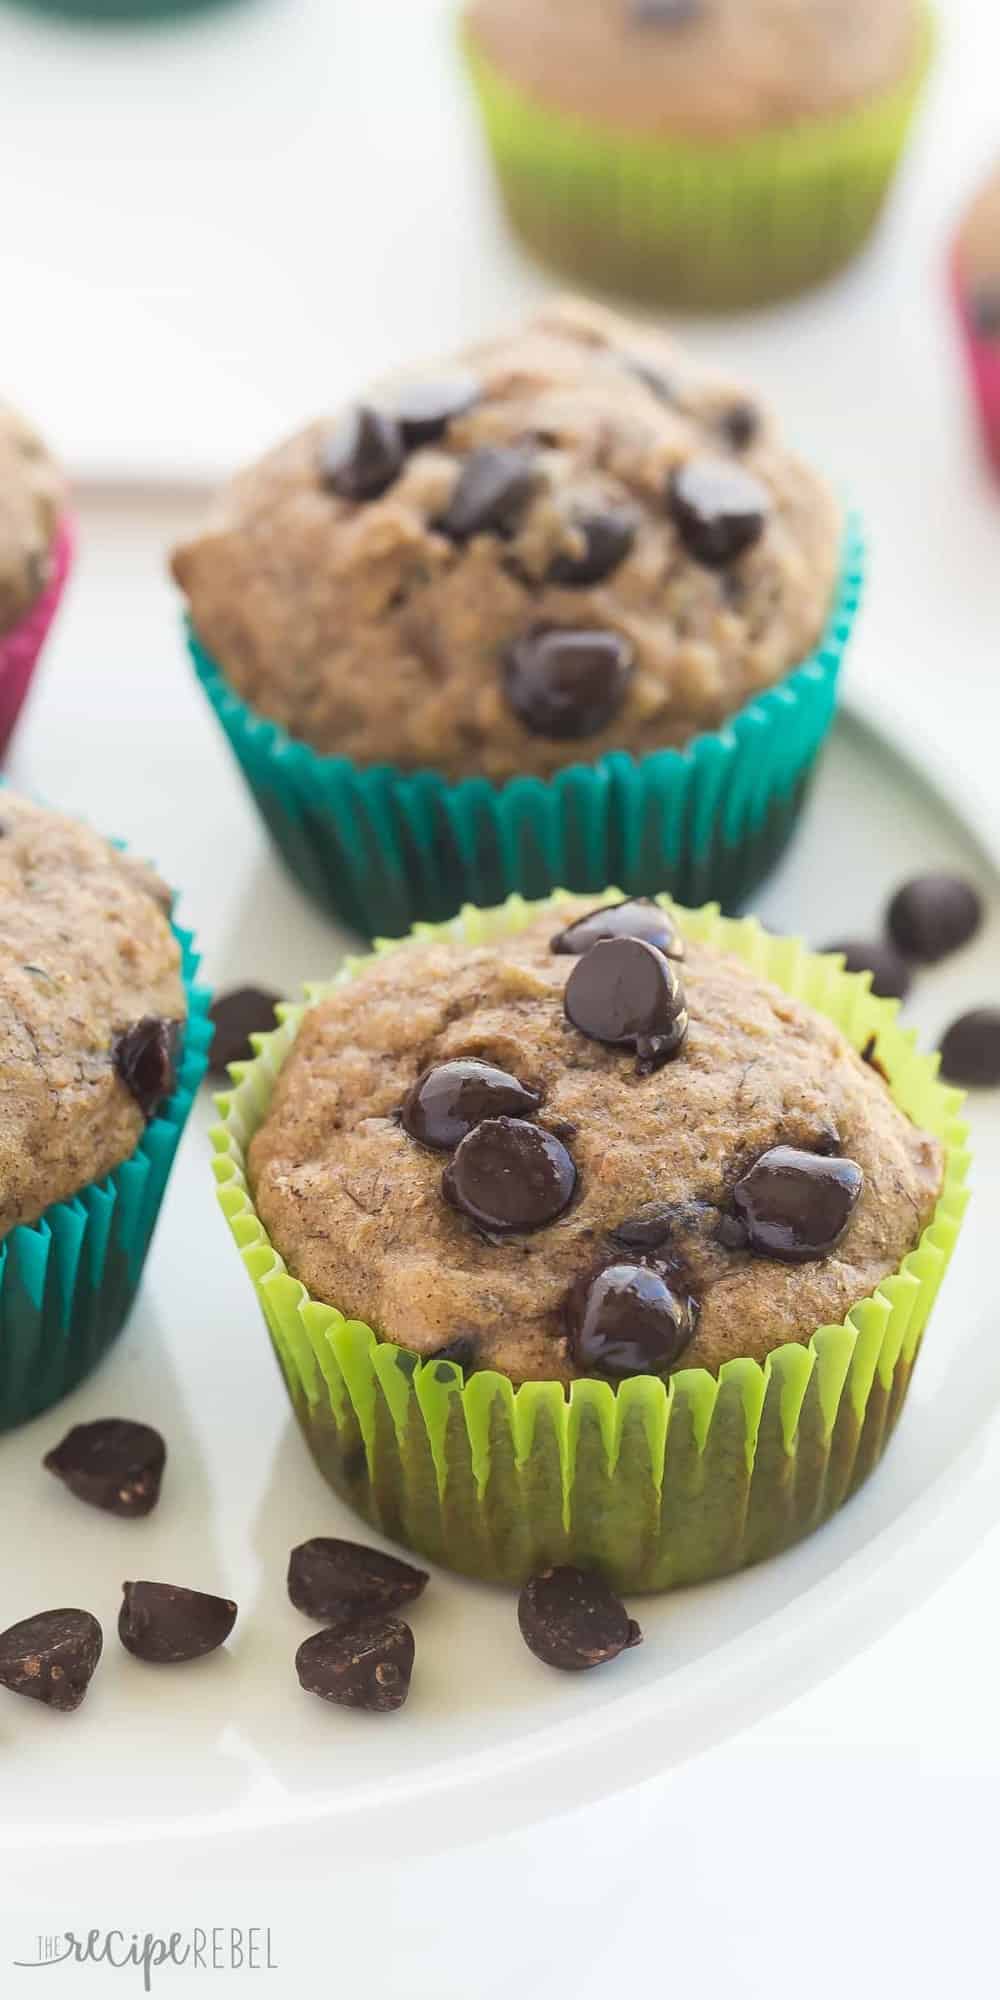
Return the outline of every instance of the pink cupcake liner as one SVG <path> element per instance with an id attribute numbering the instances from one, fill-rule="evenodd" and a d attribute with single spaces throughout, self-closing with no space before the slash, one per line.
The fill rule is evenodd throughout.
<path id="1" fill-rule="evenodd" d="M 963 335 L 963 344 L 985 446 L 994 470 L 1000 478 L 1000 339 L 983 335 L 976 326 L 972 315 L 969 297 L 956 258 L 952 263 L 952 287 Z"/>
<path id="2" fill-rule="evenodd" d="M 0 639 L 0 754 L 6 749 L 28 692 L 33 673 L 58 606 L 71 564 L 74 545 L 74 532 L 70 517 L 64 517 L 58 528 L 53 548 L 52 575 L 41 596 L 20 621 Z"/>

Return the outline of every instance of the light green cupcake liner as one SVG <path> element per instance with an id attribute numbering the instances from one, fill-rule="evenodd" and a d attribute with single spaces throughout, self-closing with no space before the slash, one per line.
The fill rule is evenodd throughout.
<path id="1" fill-rule="evenodd" d="M 257 805 L 283 857 L 307 890 L 331 913 L 365 937 L 405 935 L 415 922 L 449 919 L 467 903 L 490 907 L 514 892 L 538 898 L 560 887 L 597 895 L 613 880 L 631 895 L 667 889 L 692 905 L 713 898 L 737 911 L 775 864 L 794 829 L 813 767 L 834 718 L 840 671 L 859 605 L 864 576 L 864 543 L 858 522 L 848 523 L 841 576 L 828 627 L 816 652 L 780 683 L 764 691 L 717 731 L 697 738 L 683 750 L 667 749 L 636 758 L 621 751 L 568 767 L 550 780 L 524 776 L 497 788 L 481 777 L 452 783 L 430 770 L 407 774 L 391 766 L 362 767 L 338 756 L 322 756 L 246 706 L 189 629 L 189 642 L 198 675 Z"/>
<path id="2" fill-rule="evenodd" d="M 947 1146 L 946 1180 L 932 1222 L 900 1267 L 838 1325 L 819 1328 L 809 1343 L 778 1346 L 764 1364 L 736 1359 L 719 1371 L 681 1370 L 667 1382 L 640 1376 L 615 1389 L 602 1382 L 512 1384 L 492 1371 L 464 1377 L 452 1362 L 424 1361 L 310 1296 L 287 1271 L 254 1209 L 246 1177 L 247 1151 L 307 1007 L 280 1008 L 281 1027 L 258 1041 L 255 1061 L 233 1067 L 234 1089 L 218 1099 L 224 1122 L 213 1132 L 218 1197 L 257 1295 L 303 1435 L 328 1482 L 373 1526 L 434 1560 L 481 1578 L 516 1584 L 549 1562 L 597 1566 L 621 1589 L 658 1590 L 721 1575 L 776 1553 L 828 1519 L 877 1464 L 899 1417 L 929 1315 L 954 1247 L 965 1206 L 968 1157 L 960 1094 L 937 1081 L 937 1066 L 896 1023 L 897 1004 L 873 998 L 868 975 L 847 975 L 840 957 L 810 955 L 798 940 L 771 937 L 753 920 L 726 920 L 712 907 L 679 913 L 686 935 L 728 951 L 834 1021 L 858 1049 L 874 1035 L 898 1105 Z M 538 911 L 515 897 L 499 910 L 466 912 L 443 931 L 470 944 L 523 928 Z M 332 985 L 353 977 L 364 960 L 353 960 Z M 312 1003 L 331 988 L 307 988 Z"/>
<path id="3" fill-rule="evenodd" d="M 748 307 L 800 291 L 834 273 L 861 248 L 875 225 L 902 153 L 934 49 L 933 18 L 927 9 L 916 64 L 895 89 L 852 113 L 722 144 L 639 136 L 576 119 L 545 105 L 510 81 L 485 57 L 468 25 L 463 32 L 464 50 L 488 136 L 503 200 L 514 228 L 536 254 L 579 280 L 656 303 L 708 309 Z"/>

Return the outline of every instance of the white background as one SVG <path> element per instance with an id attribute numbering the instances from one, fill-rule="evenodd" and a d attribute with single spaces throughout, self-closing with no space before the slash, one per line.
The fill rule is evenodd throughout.
<path id="1" fill-rule="evenodd" d="M 15 759 L 15 776 L 155 851 L 206 938 L 210 977 L 314 975 L 325 933 L 269 859 L 178 654 L 161 551 L 200 503 L 156 482 L 198 483 L 370 371 L 482 328 L 544 293 L 546 281 L 503 236 L 452 51 L 446 9 L 435 0 L 249 0 L 229 11 L 156 33 L 66 30 L 5 9 L 0 15 L 3 385 L 42 420 L 79 475 L 85 543 L 77 583 Z M 710 1996 L 875 1993 L 997 1992 L 993 1913 L 1000 1742 L 997 1697 L 997 1534 L 919 1611 L 904 1587 L 882 1609 L 889 1634 L 827 1680 L 815 1662 L 807 1691 L 663 1780 L 530 1833 L 466 1847 L 377 1875 L 318 1840 L 292 1871 L 264 1844 L 206 1864 L 203 1854 L 48 1872 L 41 1856 L 0 1882 L 0 1987 L 15 1949 L 54 1924 L 272 1923 L 283 1971 L 259 1980 L 265 1992 L 309 1989 L 468 2000 L 515 1989 L 532 1999 L 681 1986 Z M 997 844 L 999 505 L 974 452 L 946 302 L 942 265 L 957 203 L 1000 144 L 996 107 L 1000 36 L 991 0 L 954 0 L 929 112 L 878 248 L 824 294 L 765 315 L 686 330 L 702 352 L 758 379 L 785 405 L 791 426 L 864 510 L 873 533 L 873 590 L 851 681 L 864 706 L 917 742 Z M 13 1990 L 131 1991 L 129 1974 L 10 1973 Z M 815 937 L 839 885 L 817 874 Z M 939 1561 L 933 1520 L 923 1524 L 929 1569 Z M 390 1898 L 396 1926 L 374 1916 L 377 1892 Z M 202 1168 L 188 1147 L 184 1203 Z"/>

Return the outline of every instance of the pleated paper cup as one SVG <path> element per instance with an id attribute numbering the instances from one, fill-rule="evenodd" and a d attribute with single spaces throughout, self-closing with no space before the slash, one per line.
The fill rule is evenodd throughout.
<path id="1" fill-rule="evenodd" d="M 847 975 L 841 957 L 810 955 L 798 940 L 770 937 L 754 920 L 730 921 L 709 907 L 678 914 L 686 936 L 730 953 L 830 1019 L 859 1050 L 874 1036 L 895 1102 L 946 1146 L 945 1182 L 932 1220 L 903 1263 L 837 1325 L 817 1328 L 808 1344 L 777 1345 L 765 1362 L 734 1359 L 715 1377 L 703 1369 L 681 1369 L 668 1380 L 640 1376 L 614 1388 L 600 1381 L 512 1383 L 492 1370 L 465 1377 L 455 1363 L 419 1360 L 406 1346 L 406 1326 L 393 1327 L 391 1341 L 310 1294 L 287 1270 L 256 1212 L 246 1172 L 249 1143 L 267 1114 L 274 1085 L 308 1007 L 331 988 L 311 988 L 306 1005 L 280 1008 L 281 1026 L 258 1041 L 255 1061 L 233 1067 L 233 1090 L 218 1099 L 223 1121 L 213 1133 L 218 1197 L 259 1302 L 304 1439 L 331 1486 L 372 1526 L 433 1560 L 474 1576 L 514 1585 L 551 1562 L 597 1567 L 622 1590 L 653 1591 L 715 1577 L 773 1555 L 817 1527 L 842 1505 L 876 1466 L 893 1432 L 966 1205 L 967 1149 L 960 1094 L 937 1081 L 937 1066 L 896 1023 L 897 1004 L 872 997 L 869 975 Z M 466 911 L 442 932 L 470 945 L 524 928 L 539 911 L 516 898 L 497 910 Z M 333 985 L 354 977 L 363 959 L 345 965 Z"/>

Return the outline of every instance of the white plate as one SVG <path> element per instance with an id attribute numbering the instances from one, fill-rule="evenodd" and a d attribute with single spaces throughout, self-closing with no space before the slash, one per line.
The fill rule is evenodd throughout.
<path id="1" fill-rule="evenodd" d="M 785 1557 L 738 1579 L 638 1605 L 647 1643 L 608 1672 L 567 1680 L 536 1665 L 517 1636 L 513 1596 L 439 1574 L 414 1615 L 419 1660 L 407 1711 L 387 1722 L 335 1712 L 299 1693 L 291 1661 L 308 1627 L 286 1602 L 283 1573 L 289 1548 L 310 1534 L 351 1532 L 358 1524 L 322 1484 L 294 1430 L 250 1291 L 213 1202 L 206 1160 L 207 1101 L 185 1145 L 141 1300 L 117 1353 L 65 1406 L 0 1443 L 3 1519 L 2 1623 L 57 1603 L 77 1602 L 97 1612 L 106 1628 L 106 1655 L 84 1708 L 69 1721 L 0 1696 L 1 1848 L 9 1851 L 185 1842 L 280 1844 L 282 1862 L 317 1842 L 358 1857 L 414 1854 L 526 1822 L 612 1792 L 731 1734 L 848 1660 L 903 1608 L 912 1608 L 1000 1514 L 997 1435 L 988 1426 L 1000 1385 L 994 1308 L 977 1281 L 996 1234 L 989 1207 L 1000 1185 L 1000 1104 L 995 1093 L 972 1105 L 978 1155 L 976 1194 L 961 1248 L 917 1373 L 906 1420 L 881 1472 L 833 1524 Z M 765 919 L 819 942 L 873 925 L 890 885 L 924 865 L 953 865 L 978 877 L 991 902 L 991 925 L 977 945 L 921 982 L 910 1014 L 929 1039 L 957 1012 L 988 997 L 1000 933 L 1000 883 L 992 863 L 927 783 L 863 726 L 842 721 L 794 852 L 759 903 Z M 40 1457 L 72 1421 L 109 1414 L 142 1416 L 163 1426 L 172 1453 L 160 1510 L 146 1523 L 122 1523 L 83 1509 L 40 1469 Z M 192 1668 L 154 1671 L 127 1658 L 114 1635 L 120 1581 L 140 1574 L 231 1593 L 242 1609 L 230 1649 Z M 245 971 L 248 925 L 258 977 L 299 968 L 324 934 L 315 916 L 251 855 L 243 867 L 241 944 L 213 969 L 219 981 Z M 951 1370 L 956 1384 L 945 1402 L 936 1397 Z M 206 883 L 214 868 L 203 825 Z"/>

